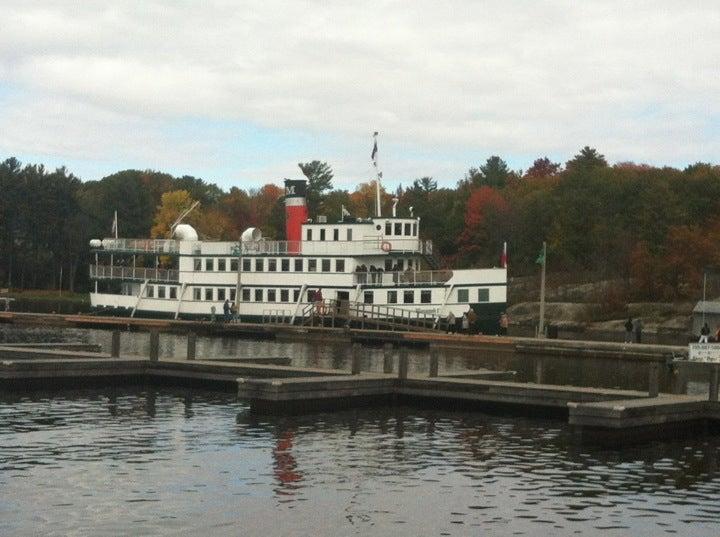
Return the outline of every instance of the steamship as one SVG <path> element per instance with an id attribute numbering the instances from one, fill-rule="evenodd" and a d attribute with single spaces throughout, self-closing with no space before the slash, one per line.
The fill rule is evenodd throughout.
<path id="1" fill-rule="evenodd" d="M 223 319 L 227 301 L 233 305 L 241 322 L 281 321 L 297 324 L 350 307 L 362 317 L 431 320 L 435 326 L 442 326 L 451 312 L 458 320 L 472 308 L 477 317 L 475 330 L 487 334 L 498 333 L 498 320 L 506 305 L 506 268 L 464 269 L 438 269 L 432 250 L 432 241 L 420 239 L 421 217 L 397 217 L 396 201 L 391 217 L 354 218 L 345 212 L 337 222 L 329 222 L 326 217 L 309 218 L 306 202 L 306 180 L 285 180 L 286 240 L 267 240 L 256 227 L 245 230 L 238 241 L 225 242 L 200 240 L 194 228 L 187 224 L 175 225 L 172 239 L 140 239 L 118 238 L 93 239 L 90 244 L 94 262 L 90 265 L 91 303 L 96 310 L 130 316 L 148 316 L 181 319 Z"/>

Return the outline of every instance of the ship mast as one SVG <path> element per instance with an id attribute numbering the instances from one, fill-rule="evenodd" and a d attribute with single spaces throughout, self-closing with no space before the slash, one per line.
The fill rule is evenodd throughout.
<path id="1" fill-rule="evenodd" d="M 371 155 L 371 159 L 377 173 L 376 184 L 376 216 L 381 218 L 381 205 L 380 184 L 380 180 L 382 177 L 382 173 L 378 167 L 377 154 L 378 150 L 377 145 L 377 137 L 379 133 L 376 130 L 373 135 L 374 141 L 373 149 Z"/>

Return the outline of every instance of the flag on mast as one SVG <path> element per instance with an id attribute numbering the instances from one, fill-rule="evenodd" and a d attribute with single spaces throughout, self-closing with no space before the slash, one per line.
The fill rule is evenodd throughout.
<path id="1" fill-rule="evenodd" d="M 507 260 L 508 262 L 507 253 L 507 242 L 503 242 L 503 249 L 500 260 L 500 264 L 501 268 L 507 268 Z"/>
<path id="2" fill-rule="evenodd" d="M 118 226 L 117 211 L 118 210 L 114 211 L 114 217 L 112 225 L 111 232 L 117 240 L 118 236 Z"/>
<path id="3" fill-rule="evenodd" d="M 379 133 L 375 130 L 373 137 L 374 135 L 374 143 L 371 155 L 371 159 L 375 168 L 377 168 L 378 165 L 377 160 L 377 154 L 378 150 L 377 143 L 377 137 Z"/>

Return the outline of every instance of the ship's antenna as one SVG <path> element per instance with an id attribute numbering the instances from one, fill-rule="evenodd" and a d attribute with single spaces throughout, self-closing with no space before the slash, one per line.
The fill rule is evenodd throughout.
<path id="1" fill-rule="evenodd" d="M 376 186 L 376 216 L 381 218 L 381 205 L 380 184 L 380 180 L 382 177 L 382 172 L 379 170 L 378 165 L 377 155 L 378 151 L 377 142 L 377 137 L 379 133 L 376 130 L 373 135 L 374 141 L 373 149 L 371 155 L 371 159 L 375 168 L 377 173 Z"/>
<path id="2" fill-rule="evenodd" d="M 192 206 L 187 209 L 183 212 L 180 215 L 173 223 L 170 227 L 170 237 L 174 232 L 176 227 L 181 223 L 183 219 L 199 205 L 200 205 L 200 201 L 195 201 Z"/>

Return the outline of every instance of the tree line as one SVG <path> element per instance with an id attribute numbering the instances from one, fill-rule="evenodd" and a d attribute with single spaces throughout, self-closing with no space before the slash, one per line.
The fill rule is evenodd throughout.
<path id="1" fill-rule="evenodd" d="M 624 280 L 633 299 L 668 300 L 696 296 L 704 271 L 718 265 L 716 242 L 720 239 L 720 166 L 700 163 L 681 169 L 623 162 L 612 165 L 596 150 L 586 146 L 564 164 L 542 157 L 527 170 L 512 170 L 502 158 L 493 155 L 480 166 L 470 168 L 453 188 L 440 188 L 432 177 L 422 177 L 392 192 L 381 190 L 383 214 L 390 214 L 394 198 L 399 199 L 398 214 L 420 216 L 422 237 L 434 240 L 436 257 L 447 267 L 480 267 L 498 265 L 503 242 L 508 242 L 511 275 L 533 274 L 542 242 L 547 240 L 550 271 L 569 272 L 591 271 L 606 277 Z M 281 182 L 249 190 L 232 187 L 228 191 L 194 176 L 177 177 L 157 171 L 124 170 L 95 181 L 81 181 L 64 167 L 51 171 L 38 164 L 23 164 L 11 157 L 0 164 L 0 286 L 19 288 L 60 288 L 85 292 L 88 288 L 89 239 L 109 237 L 116 210 L 121 237 L 168 237 L 173 220 L 196 201 L 201 203 L 186 219 L 207 239 L 236 240 L 246 227 L 259 227 L 267 237 L 282 240 L 285 232 Z M 343 206 L 356 217 L 373 216 L 376 190 L 372 181 L 360 184 L 352 191 L 333 188 L 334 171 L 326 162 L 314 161 L 299 164 L 300 171 L 308 180 L 309 215 L 325 214 L 330 222 L 340 219 Z"/>

